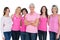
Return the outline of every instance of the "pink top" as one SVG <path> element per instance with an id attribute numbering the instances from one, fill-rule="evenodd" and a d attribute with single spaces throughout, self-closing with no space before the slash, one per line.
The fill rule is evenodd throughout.
<path id="1" fill-rule="evenodd" d="M 12 30 L 15 31 L 19 31 L 20 29 L 20 23 L 21 17 L 22 16 L 18 17 L 16 15 L 15 13 L 12 19 L 13 21 Z"/>
<path id="2" fill-rule="evenodd" d="M 38 30 L 45 31 L 47 31 L 47 21 L 48 21 L 47 17 L 44 17 L 40 16 L 40 20 L 39 18 L 40 22 L 38 28 Z"/>
<path id="3" fill-rule="evenodd" d="M 24 23 L 24 17 L 22 17 L 22 21 L 21 32 L 26 32 L 26 25 Z"/>
<path id="4" fill-rule="evenodd" d="M 54 18 L 51 14 L 49 21 L 49 31 L 56 32 L 57 34 L 58 30 L 58 15 L 54 16 Z"/>
<path id="5" fill-rule="evenodd" d="M 35 11 L 32 15 L 30 13 L 26 15 L 26 20 L 32 22 L 33 22 L 40 17 L 39 16 Z M 38 27 L 36 26 L 28 25 L 26 28 L 26 32 L 33 33 L 37 33 L 38 31 Z"/>

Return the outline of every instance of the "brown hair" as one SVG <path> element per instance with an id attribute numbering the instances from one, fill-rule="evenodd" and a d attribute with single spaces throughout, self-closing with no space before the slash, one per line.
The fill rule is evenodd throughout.
<path id="1" fill-rule="evenodd" d="M 3 13 L 4 13 L 3 16 L 6 14 L 7 9 L 10 9 L 7 7 L 5 7 Z"/>
<path id="2" fill-rule="evenodd" d="M 46 12 L 45 13 L 45 14 L 48 19 L 48 10 L 46 6 L 43 6 L 42 5 L 40 12 L 41 12 L 40 16 L 41 15 L 44 13 L 42 11 L 43 7 L 45 7 Z"/>

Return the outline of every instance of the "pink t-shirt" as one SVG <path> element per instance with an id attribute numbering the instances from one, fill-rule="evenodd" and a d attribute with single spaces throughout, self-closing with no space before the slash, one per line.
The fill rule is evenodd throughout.
<path id="1" fill-rule="evenodd" d="M 49 21 L 49 31 L 56 32 L 57 34 L 58 30 L 58 15 L 54 16 L 54 18 L 51 14 Z"/>
<path id="2" fill-rule="evenodd" d="M 32 22 L 33 22 L 40 17 L 39 16 L 35 11 L 32 15 L 30 13 L 26 15 L 26 20 Z M 26 32 L 33 33 L 37 33 L 38 31 L 38 27 L 37 26 L 27 25 L 26 30 Z"/>
<path id="3" fill-rule="evenodd" d="M 22 21 L 21 32 L 26 32 L 26 25 L 24 23 L 24 19 L 26 18 L 22 17 Z"/>
<path id="4" fill-rule="evenodd" d="M 18 17 L 16 15 L 15 13 L 12 19 L 13 21 L 12 30 L 15 31 L 19 31 L 20 29 L 20 23 L 21 17 L 22 16 Z"/>
<path id="5" fill-rule="evenodd" d="M 47 31 L 47 21 L 48 21 L 47 17 L 43 17 L 41 15 L 39 20 L 40 22 L 39 23 L 38 30 L 45 31 Z"/>

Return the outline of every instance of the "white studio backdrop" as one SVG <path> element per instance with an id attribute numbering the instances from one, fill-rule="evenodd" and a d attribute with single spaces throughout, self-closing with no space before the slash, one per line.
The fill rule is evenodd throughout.
<path id="1" fill-rule="evenodd" d="M 51 9 L 52 5 L 57 5 L 59 10 L 58 13 L 60 13 L 60 0 L 0 0 L 0 21 L 2 16 L 3 16 L 3 10 L 5 6 L 6 8 L 6 6 L 10 8 L 10 17 L 13 13 L 14 14 L 16 7 L 21 6 L 21 8 L 27 8 L 29 12 L 29 5 L 30 3 L 34 3 L 35 5 L 35 11 L 40 14 L 40 11 L 41 7 L 45 5 L 48 9 L 48 13 L 50 16 L 51 12 Z M 0 40 L 2 40 L 1 33 L 0 31 Z M 49 40 L 49 34 L 48 32 L 47 39 L 48 40 Z M 39 40 L 38 37 L 37 39 Z M 1 20 L 0 22 L 1 24 Z M 1 26 L 0 25 L 0 27 L 1 27 Z M 47 29 L 47 31 L 48 31 L 48 30 Z M 21 39 L 20 38 L 20 40 L 21 40 Z"/>

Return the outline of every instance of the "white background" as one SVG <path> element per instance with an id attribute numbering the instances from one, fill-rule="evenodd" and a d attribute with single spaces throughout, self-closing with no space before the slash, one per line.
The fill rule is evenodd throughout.
<path id="1" fill-rule="evenodd" d="M 29 12 L 29 5 L 30 3 L 34 3 L 35 5 L 35 11 L 40 14 L 40 10 L 41 6 L 45 5 L 48 9 L 48 13 L 50 16 L 51 12 L 51 8 L 53 4 L 54 6 L 54 4 L 58 6 L 59 10 L 58 14 L 59 12 L 60 14 L 60 1 L 58 0 L 0 0 L 0 20 L 3 14 L 3 10 L 5 6 L 6 8 L 6 6 L 10 8 L 10 15 L 14 14 L 16 7 L 21 6 L 23 8 L 27 8 Z M 2 40 L 1 33 L 0 31 L 0 40 Z M 49 36 L 48 34 L 47 40 L 49 40 Z M 0 25 L 0 27 L 1 27 L 1 26 Z M 37 39 L 38 39 L 38 38 L 37 37 Z"/>

